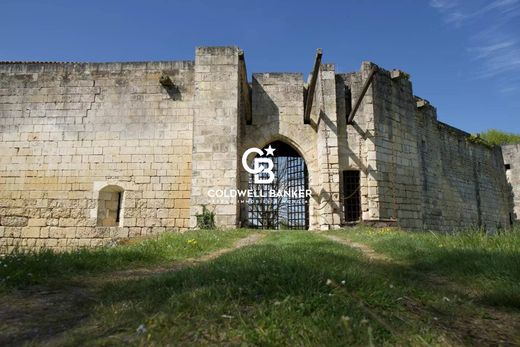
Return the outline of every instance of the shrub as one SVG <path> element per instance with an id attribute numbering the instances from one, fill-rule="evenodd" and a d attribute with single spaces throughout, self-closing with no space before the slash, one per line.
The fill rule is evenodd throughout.
<path id="1" fill-rule="evenodd" d="M 520 135 L 512 133 L 505 132 L 494 129 L 490 129 L 480 135 L 480 136 L 490 144 L 502 146 L 500 145 L 516 144 L 520 143 Z"/>
<path id="2" fill-rule="evenodd" d="M 215 229 L 215 213 L 211 211 L 208 210 L 205 205 L 202 205 L 203 209 L 202 214 L 198 214 L 196 215 L 197 221 L 197 227 L 201 229 Z"/>

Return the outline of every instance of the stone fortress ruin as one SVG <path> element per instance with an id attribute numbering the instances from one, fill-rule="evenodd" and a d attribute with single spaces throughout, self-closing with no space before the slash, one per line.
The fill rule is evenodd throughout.
<path id="1" fill-rule="evenodd" d="M 255 73 L 248 82 L 244 53 L 238 47 L 201 47 L 196 49 L 195 61 L 94 63 L 0 62 L 0 252 L 9 252 L 16 248 L 31 249 L 50 248 L 60 250 L 102 245 L 109 240 L 193 228 L 204 208 L 214 213 L 216 225 L 223 228 L 247 227 L 292 228 L 326 230 L 360 222 L 399 226 L 406 229 L 450 231 L 477 227 L 492 231 L 509 228 L 520 215 L 520 146 L 493 147 L 478 138 L 438 121 L 435 108 L 425 100 L 414 96 L 408 74 L 398 70 L 387 71 L 366 61 L 358 72 L 338 73 L 333 64 L 321 64 L 321 50 L 316 55 L 312 71 L 307 80 L 300 73 Z M 236 189 L 264 189 L 268 186 L 255 186 L 241 163 L 244 152 L 250 148 L 263 148 L 274 147 L 275 173 L 285 177 L 284 186 L 309 190 L 310 197 L 274 201 L 242 199 L 236 196 L 216 196 L 210 192 Z"/>

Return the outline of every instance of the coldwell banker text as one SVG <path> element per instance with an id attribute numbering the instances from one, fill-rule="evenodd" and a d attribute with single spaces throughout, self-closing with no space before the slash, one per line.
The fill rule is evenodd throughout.
<path id="1" fill-rule="evenodd" d="M 280 199 L 304 199 L 307 201 L 311 194 L 311 190 L 302 188 L 296 189 L 270 189 L 269 185 L 273 185 L 276 177 L 275 173 L 273 172 L 274 164 L 271 158 L 264 157 L 264 151 L 258 148 L 253 147 L 245 151 L 242 157 L 242 164 L 245 170 L 254 176 L 254 183 L 258 185 L 256 189 L 210 189 L 207 193 L 210 198 L 215 199 L 222 199 L 239 198 L 239 202 L 245 202 L 257 198 Z M 253 159 L 254 167 L 252 168 L 248 166 L 248 156 L 253 153 L 259 156 Z M 265 154 L 273 156 L 275 149 L 270 146 L 265 150 Z"/>
<path id="2" fill-rule="evenodd" d="M 273 189 L 267 190 L 258 190 L 250 189 L 246 190 L 228 189 L 210 189 L 208 192 L 208 196 L 212 198 L 232 198 L 236 197 L 243 198 L 290 198 L 295 199 L 302 198 L 300 199 L 311 197 L 311 189 L 299 189 L 277 190 Z"/>

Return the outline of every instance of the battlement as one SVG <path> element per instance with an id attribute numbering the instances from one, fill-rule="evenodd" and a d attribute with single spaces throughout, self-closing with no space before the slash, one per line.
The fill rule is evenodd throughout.
<path id="1" fill-rule="evenodd" d="M 66 72 L 84 73 L 111 72 L 117 73 L 123 71 L 140 70 L 183 69 L 193 69 L 194 65 L 194 61 L 166 61 L 144 62 L 102 62 L 98 63 L 90 62 L 23 62 L 19 61 L 15 62 L 0 61 L 0 73 L 11 74 L 53 73 Z"/>

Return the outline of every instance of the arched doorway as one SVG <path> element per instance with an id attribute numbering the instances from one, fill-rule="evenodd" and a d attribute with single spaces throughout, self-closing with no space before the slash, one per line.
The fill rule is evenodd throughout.
<path id="1" fill-rule="evenodd" d="M 270 183 L 255 183 L 254 174 L 250 174 L 248 180 L 248 191 L 253 192 L 253 196 L 249 196 L 247 213 L 248 213 L 247 223 L 249 227 L 261 229 L 301 229 L 305 230 L 309 228 L 309 194 L 308 171 L 304 160 L 294 148 L 281 141 L 275 141 L 264 147 L 264 152 L 269 147 L 274 149 L 273 156 L 266 156 L 272 159 L 273 165 L 274 180 Z M 256 156 L 253 160 L 259 160 Z"/>

